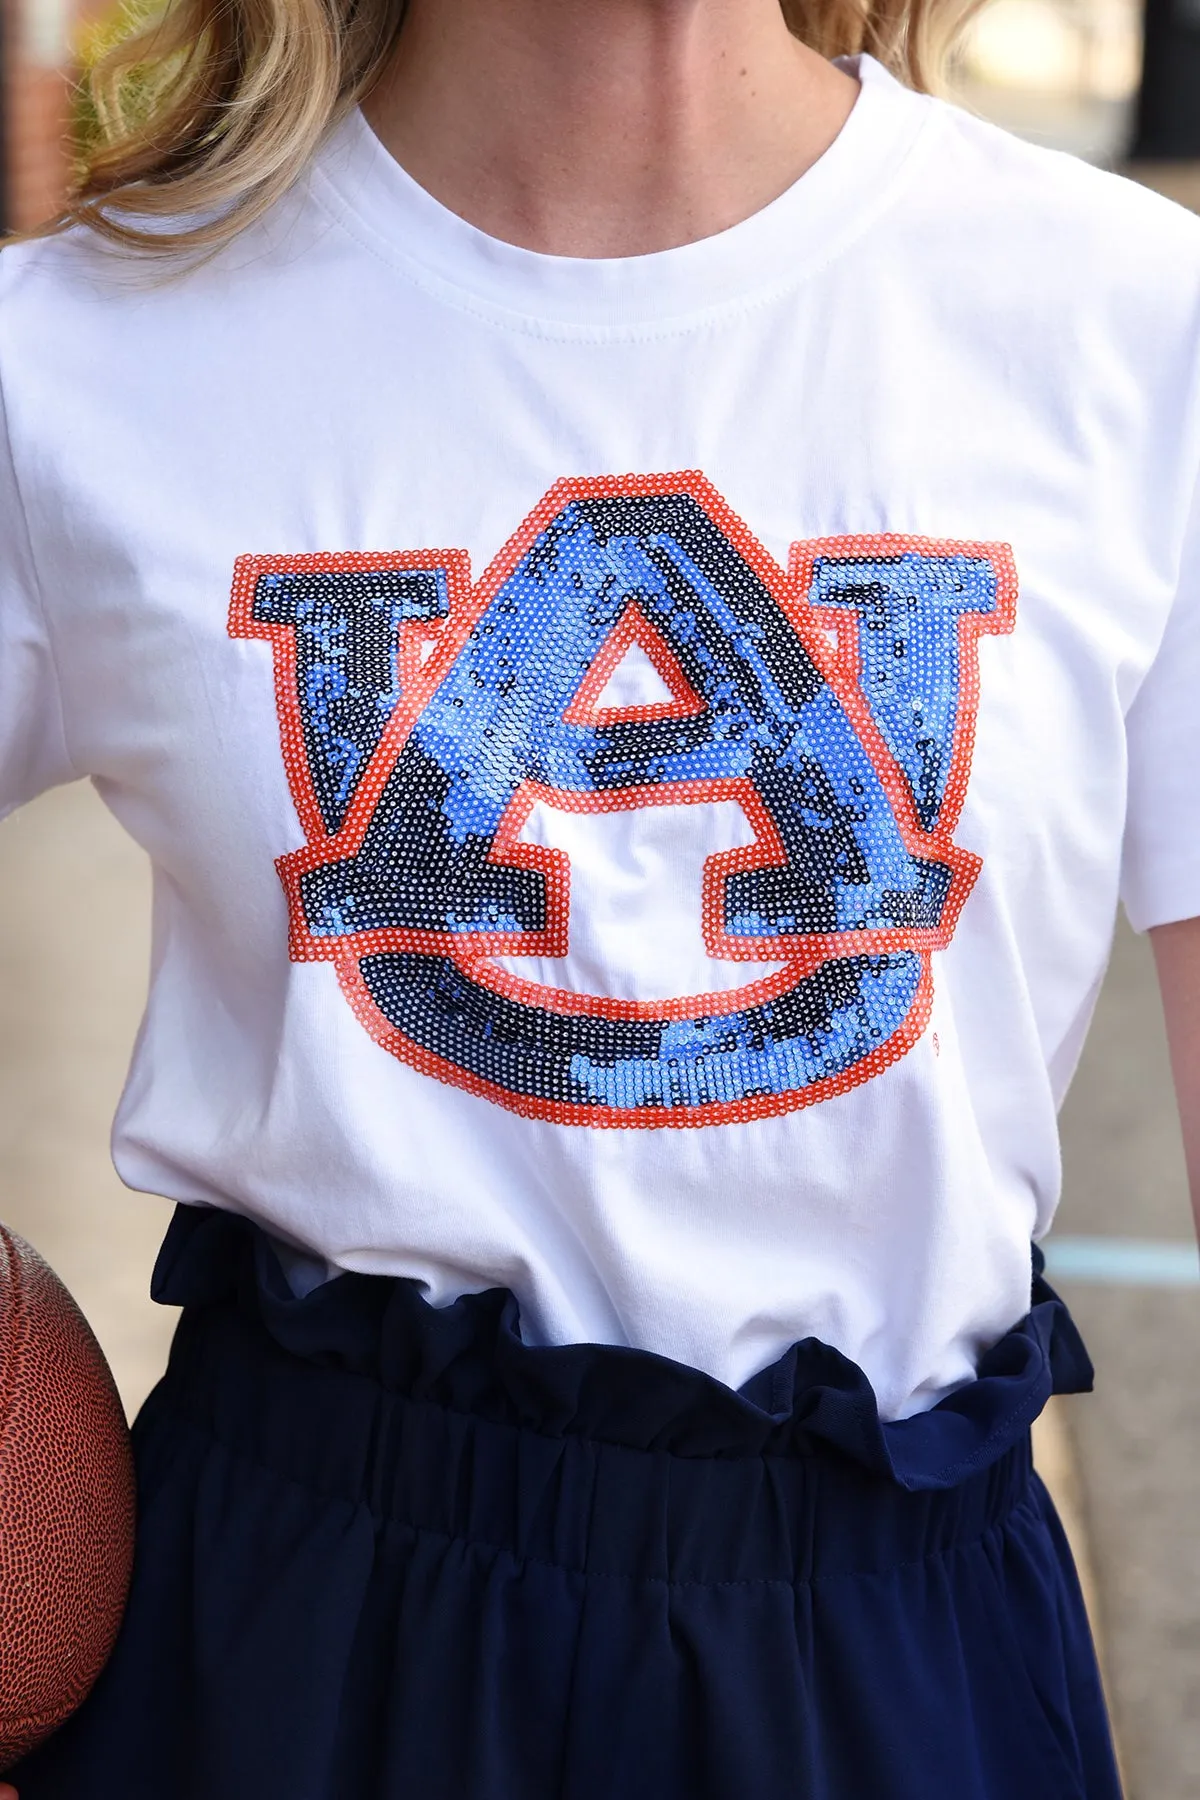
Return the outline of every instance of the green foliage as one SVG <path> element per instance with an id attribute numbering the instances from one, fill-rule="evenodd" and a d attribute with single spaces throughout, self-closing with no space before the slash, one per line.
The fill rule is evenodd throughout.
<path id="1" fill-rule="evenodd" d="M 72 98 L 71 136 L 77 159 L 81 165 L 107 141 L 117 120 L 107 120 L 96 100 L 92 83 L 92 73 L 105 56 L 122 42 L 141 33 L 161 17 L 169 0 L 120 0 L 108 10 L 83 22 L 76 30 L 74 43 L 77 77 Z M 117 114 L 122 125 L 138 123 L 152 112 L 156 96 L 172 72 L 159 64 L 148 62 L 134 65 L 123 73 L 117 85 Z"/>

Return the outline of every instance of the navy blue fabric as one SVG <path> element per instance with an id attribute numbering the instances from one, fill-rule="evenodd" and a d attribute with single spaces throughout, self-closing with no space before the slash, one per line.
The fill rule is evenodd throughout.
<path id="1" fill-rule="evenodd" d="M 604 1346 L 525 1346 L 513 1296 L 496 1290 L 434 1310 L 410 1282 L 347 1274 L 301 1298 L 292 1295 L 268 1240 L 249 1222 L 209 1209 L 179 1209 L 158 1259 L 154 1293 L 184 1307 L 168 1370 L 135 1424 L 140 1487 L 139 1549 L 129 1610 L 114 1656 L 79 1715 L 15 1773 L 22 1800 L 626 1800 L 1118 1800 L 1119 1790 L 1087 1623 L 1063 1533 L 1030 1462 L 1029 1425 L 1051 1392 L 1090 1387 L 1091 1367 L 1065 1309 L 1035 1268 L 1029 1316 L 981 1360 L 978 1379 L 917 1419 L 882 1424 L 863 1372 L 828 1346 L 807 1339 L 737 1392 L 668 1359 Z"/>

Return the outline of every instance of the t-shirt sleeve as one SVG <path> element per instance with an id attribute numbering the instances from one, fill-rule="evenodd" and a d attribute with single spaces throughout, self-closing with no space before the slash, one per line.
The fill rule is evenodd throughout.
<path id="1" fill-rule="evenodd" d="M 33 555 L 6 428 L 0 418 L 0 818 L 43 791 L 75 776 L 66 742 L 60 694 L 52 644 L 39 590 Z"/>
<path id="2" fill-rule="evenodd" d="M 1130 922 L 1136 931 L 1200 915 L 1200 501 L 1193 508 L 1181 559 L 1181 576 L 1159 649 L 1127 715 L 1128 789 L 1121 895 Z"/>

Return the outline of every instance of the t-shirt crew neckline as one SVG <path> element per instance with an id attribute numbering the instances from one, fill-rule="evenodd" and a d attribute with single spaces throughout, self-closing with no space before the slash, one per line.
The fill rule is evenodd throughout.
<path id="1" fill-rule="evenodd" d="M 420 285 L 466 307 L 512 322 L 618 334 L 645 326 L 694 320 L 797 285 L 825 266 L 887 206 L 903 182 L 936 108 L 928 99 L 905 88 L 872 58 L 865 55 L 839 60 L 860 82 L 860 93 L 842 130 L 824 154 L 790 187 L 759 211 L 717 234 L 674 248 L 626 258 L 576 258 L 539 253 L 487 235 L 434 198 L 390 154 L 357 108 L 333 133 L 313 165 L 314 191 L 346 229 Z"/>

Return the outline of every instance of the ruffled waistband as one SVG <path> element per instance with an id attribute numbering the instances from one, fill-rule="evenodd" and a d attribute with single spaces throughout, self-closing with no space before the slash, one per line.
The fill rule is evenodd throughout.
<path id="1" fill-rule="evenodd" d="M 151 1286 L 155 1300 L 190 1309 L 226 1307 L 259 1324 L 280 1348 L 310 1364 L 368 1377 L 390 1393 L 552 1438 L 575 1437 L 683 1458 L 802 1457 L 830 1450 L 909 1491 L 948 1489 L 989 1468 L 1022 1441 L 1051 1394 L 1090 1391 L 1094 1371 L 1065 1305 L 1044 1279 L 1042 1254 L 1034 1246 L 1030 1311 L 979 1362 L 977 1377 L 922 1414 L 896 1422 L 881 1421 L 872 1388 L 861 1368 L 815 1337 L 799 1341 L 737 1391 L 700 1371 L 648 1351 L 601 1345 L 531 1346 L 522 1341 L 516 1297 L 503 1288 L 465 1296 L 447 1307 L 434 1308 L 411 1280 L 347 1272 L 300 1297 L 293 1294 L 268 1236 L 251 1220 L 217 1208 L 178 1206 L 160 1251 Z"/>

